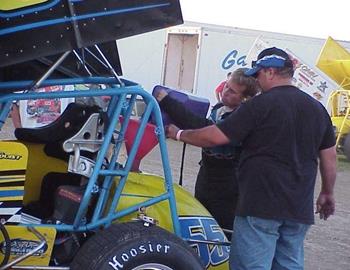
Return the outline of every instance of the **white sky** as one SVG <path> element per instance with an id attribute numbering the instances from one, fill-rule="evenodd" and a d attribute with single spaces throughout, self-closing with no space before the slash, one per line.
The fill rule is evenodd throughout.
<path id="1" fill-rule="evenodd" d="M 338 40 L 343 40 L 350 41 L 350 0 L 268 0 L 180 0 L 184 20 L 235 27 L 299 35 L 323 38 L 330 36 Z"/>

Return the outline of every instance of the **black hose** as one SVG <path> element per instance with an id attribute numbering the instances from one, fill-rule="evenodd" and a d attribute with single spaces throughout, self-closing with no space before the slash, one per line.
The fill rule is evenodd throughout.
<path id="1" fill-rule="evenodd" d="M 4 225 L 0 222 L 0 230 L 4 238 L 4 242 L 5 248 L 4 257 L 0 265 L 0 267 L 1 267 L 7 264 L 9 260 L 10 256 L 11 248 L 11 241 L 7 230 Z"/>
<path id="2" fill-rule="evenodd" d="M 183 181 L 183 177 L 184 161 L 185 157 L 186 143 L 183 143 L 182 157 L 181 161 L 180 174 L 179 181 L 179 185 L 182 186 Z"/>

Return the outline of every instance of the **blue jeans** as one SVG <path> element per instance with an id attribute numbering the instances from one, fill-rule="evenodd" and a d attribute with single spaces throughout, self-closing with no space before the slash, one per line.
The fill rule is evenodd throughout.
<path id="1" fill-rule="evenodd" d="M 284 220 L 263 219 L 254 217 L 235 217 L 230 256 L 230 269 L 233 270 L 287 270 L 300 270 L 304 269 L 304 239 L 307 231 L 310 225 L 303 224 Z"/>

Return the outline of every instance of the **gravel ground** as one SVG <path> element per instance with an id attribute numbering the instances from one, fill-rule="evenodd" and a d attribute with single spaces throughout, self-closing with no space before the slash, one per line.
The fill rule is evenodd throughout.
<path id="1" fill-rule="evenodd" d="M 322 221 L 316 218 L 316 224 L 312 226 L 307 236 L 305 243 L 305 270 L 350 270 L 350 199 L 350 163 L 342 157 L 339 157 L 338 166 L 338 172 L 336 188 L 336 214 L 327 221 Z M 198 162 L 200 159 L 200 148 L 187 145 L 186 150 L 183 186 L 193 194 L 194 184 L 199 167 Z M 178 183 L 180 171 L 182 148 L 182 143 L 167 140 L 169 159 L 172 169 L 173 181 Z M 161 160 L 158 145 L 152 152 L 145 157 L 141 164 L 141 170 L 161 175 L 163 175 Z M 0 138 L 12 138 L 13 127 L 10 120 L 3 127 Z M 315 194 L 318 194 L 320 181 L 318 180 Z"/>

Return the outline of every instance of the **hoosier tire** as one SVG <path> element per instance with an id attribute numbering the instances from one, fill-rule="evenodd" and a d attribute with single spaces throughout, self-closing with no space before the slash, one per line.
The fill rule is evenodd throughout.
<path id="1" fill-rule="evenodd" d="M 181 239 L 175 235 L 159 227 L 154 226 L 146 227 L 140 222 L 129 222 L 131 223 L 114 224 L 109 228 L 91 237 L 82 247 L 77 254 L 70 266 L 70 270 L 144 270 L 148 269 L 157 270 L 201 270 L 205 269 L 199 258 L 189 246 Z"/>

